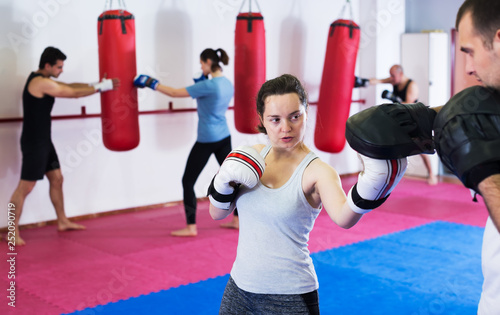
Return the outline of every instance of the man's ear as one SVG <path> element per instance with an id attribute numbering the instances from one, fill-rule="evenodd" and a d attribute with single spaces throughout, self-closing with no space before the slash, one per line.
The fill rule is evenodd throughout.
<path id="1" fill-rule="evenodd" d="M 493 50 L 497 52 L 498 55 L 500 55 L 500 30 L 499 28 L 496 32 L 494 37 L 492 43 Z"/>
<path id="2" fill-rule="evenodd" d="M 496 41 L 500 41 L 500 29 L 498 29 L 495 34 L 495 36 L 493 40 L 494 42 Z"/>

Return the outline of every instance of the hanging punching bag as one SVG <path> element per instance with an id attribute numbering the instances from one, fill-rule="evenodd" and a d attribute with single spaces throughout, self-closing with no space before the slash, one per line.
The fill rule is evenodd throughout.
<path id="1" fill-rule="evenodd" d="M 133 85 L 133 79 L 136 75 L 135 29 L 134 16 L 125 10 L 109 10 L 102 13 L 98 19 L 98 35 L 99 69 L 100 78 L 117 78 L 121 81 L 118 89 L 105 92 L 100 94 L 101 100 L 101 114 L 103 137 L 103 142 L 106 148 L 115 151 L 124 151 L 134 149 L 140 142 L 139 130 L 137 90 Z"/>
<path id="2" fill-rule="evenodd" d="M 354 88 L 354 75 L 356 60 L 360 37 L 360 33 L 359 26 L 350 20 L 339 19 L 333 22 L 330 26 L 329 34 L 317 108 L 317 116 L 314 139 L 315 145 L 319 150 L 332 153 L 338 153 L 345 147 L 345 126 L 349 115 L 353 86 Z"/>
<path id="3" fill-rule="evenodd" d="M 257 127 L 259 123 L 259 118 L 256 109 L 256 97 L 261 85 L 265 82 L 266 70 L 265 37 L 265 33 L 263 17 L 260 13 L 240 13 L 237 17 L 235 36 L 235 58 L 234 91 L 234 104 L 235 126 L 239 132 L 251 134 L 258 133 Z"/>

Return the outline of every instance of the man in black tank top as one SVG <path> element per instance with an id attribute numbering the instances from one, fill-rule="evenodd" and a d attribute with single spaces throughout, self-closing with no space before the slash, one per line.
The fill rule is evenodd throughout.
<path id="1" fill-rule="evenodd" d="M 42 54 L 39 65 L 39 69 L 29 75 L 22 94 L 24 116 L 21 139 L 22 162 L 21 179 L 11 198 L 10 203 L 14 205 L 15 211 L 15 241 L 17 246 L 26 244 L 19 234 L 19 221 L 25 199 L 35 186 L 37 180 L 43 179 L 44 175 L 48 178 L 50 186 L 50 197 L 56 211 L 58 223 L 58 231 L 84 229 L 84 226 L 72 222 L 66 217 L 64 207 L 62 185 L 63 179 L 57 154 L 51 139 L 51 113 L 56 97 L 75 98 L 86 96 L 99 92 L 103 92 L 118 87 L 119 83 L 118 79 L 104 79 L 100 82 L 94 84 L 78 83 L 67 84 L 53 80 L 52 77 L 57 78 L 62 72 L 66 57 L 59 49 L 52 47 L 47 47 Z"/>
<path id="2" fill-rule="evenodd" d="M 383 83 L 389 83 L 393 85 L 393 92 L 383 91 L 382 97 L 390 100 L 396 103 L 406 104 L 411 103 L 416 103 L 418 100 L 418 88 L 417 83 L 406 76 L 401 65 L 393 65 L 390 69 L 390 77 L 383 79 L 369 79 L 369 84 L 371 85 Z M 435 185 L 438 181 L 437 176 L 433 172 L 429 157 L 423 153 L 421 156 L 428 173 L 428 178 L 427 180 L 430 185 Z"/>
<path id="3" fill-rule="evenodd" d="M 383 79 L 369 79 L 369 84 L 372 85 L 383 83 L 389 83 L 393 85 L 393 90 L 392 95 L 399 98 L 401 103 L 416 103 L 418 99 L 418 87 L 415 81 L 411 80 L 405 75 L 401 66 L 399 65 L 393 65 L 390 69 L 390 77 Z"/>
<path id="4" fill-rule="evenodd" d="M 408 103 L 407 99 L 411 99 L 411 96 L 408 95 L 409 86 L 412 85 L 413 88 L 415 88 L 416 84 L 413 80 L 409 79 L 406 82 L 406 83 L 402 89 L 400 89 L 400 85 L 394 85 L 393 88 L 393 94 L 397 97 L 401 98 L 402 102 L 404 103 Z M 416 98 L 410 103 L 416 103 L 417 99 Z"/>

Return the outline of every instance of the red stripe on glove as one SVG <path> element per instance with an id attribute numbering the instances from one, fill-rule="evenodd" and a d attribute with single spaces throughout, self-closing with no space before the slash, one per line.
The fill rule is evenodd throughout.
<path id="1" fill-rule="evenodd" d="M 245 161 L 249 164 L 255 169 L 259 176 L 259 178 L 262 177 L 263 170 L 261 168 L 253 159 L 248 156 L 238 152 L 231 152 L 225 159 L 230 158 L 232 157 L 241 159 Z"/>
<path id="2" fill-rule="evenodd" d="M 387 195 L 388 192 L 394 184 L 396 178 L 400 170 L 398 160 L 388 160 L 388 161 L 390 164 L 390 178 L 388 183 L 382 194 L 380 195 L 382 199 L 383 198 Z"/>

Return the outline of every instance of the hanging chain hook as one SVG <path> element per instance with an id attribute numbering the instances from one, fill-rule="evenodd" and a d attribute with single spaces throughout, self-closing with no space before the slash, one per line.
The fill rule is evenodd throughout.
<path id="1" fill-rule="evenodd" d="M 247 0 L 243 0 L 242 4 L 239 10 L 240 14 L 242 10 L 246 1 Z M 249 0 L 249 13 L 253 12 L 252 11 L 251 7 L 252 5 L 252 0 Z M 259 11 L 260 13 L 261 11 L 259 4 L 257 0 L 254 0 L 256 4 Z"/>
<path id="2" fill-rule="evenodd" d="M 110 9 L 109 3 L 110 5 L 110 0 L 106 0 L 105 2 L 104 11 L 108 10 L 109 7 Z"/>
<path id="3" fill-rule="evenodd" d="M 256 5 L 260 13 L 261 12 L 262 12 L 260 8 L 259 4 L 257 0 L 255 0 Z"/>
<path id="4" fill-rule="evenodd" d="M 125 2 L 125 0 L 118 0 L 119 2 L 120 5 L 121 3 L 121 7 L 125 10 L 127 10 Z"/>
<path id="5" fill-rule="evenodd" d="M 353 17 L 352 5 L 350 1 L 351 0 L 346 0 L 346 2 L 342 8 L 339 18 L 343 18 L 346 6 L 349 6 L 349 10 L 350 18 L 352 21 Z"/>
<path id="6" fill-rule="evenodd" d="M 349 3 L 350 14 L 351 20 L 354 20 L 353 10 L 352 9 L 352 5 L 350 1 L 351 0 L 347 0 L 348 5 Z"/>
<path id="7" fill-rule="evenodd" d="M 112 10 L 113 8 L 113 0 L 106 0 L 105 2 L 105 6 L 104 10 Z M 125 0 L 118 0 L 118 4 L 120 11 L 122 11 L 127 10 L 125 2 Z"/>
<path id="8" fill-rule="evenodd" d="M 246 1 L 247 0 L 243 0 L 242 4 L 239 10 L 239 12 L 241 12 Z"/>

